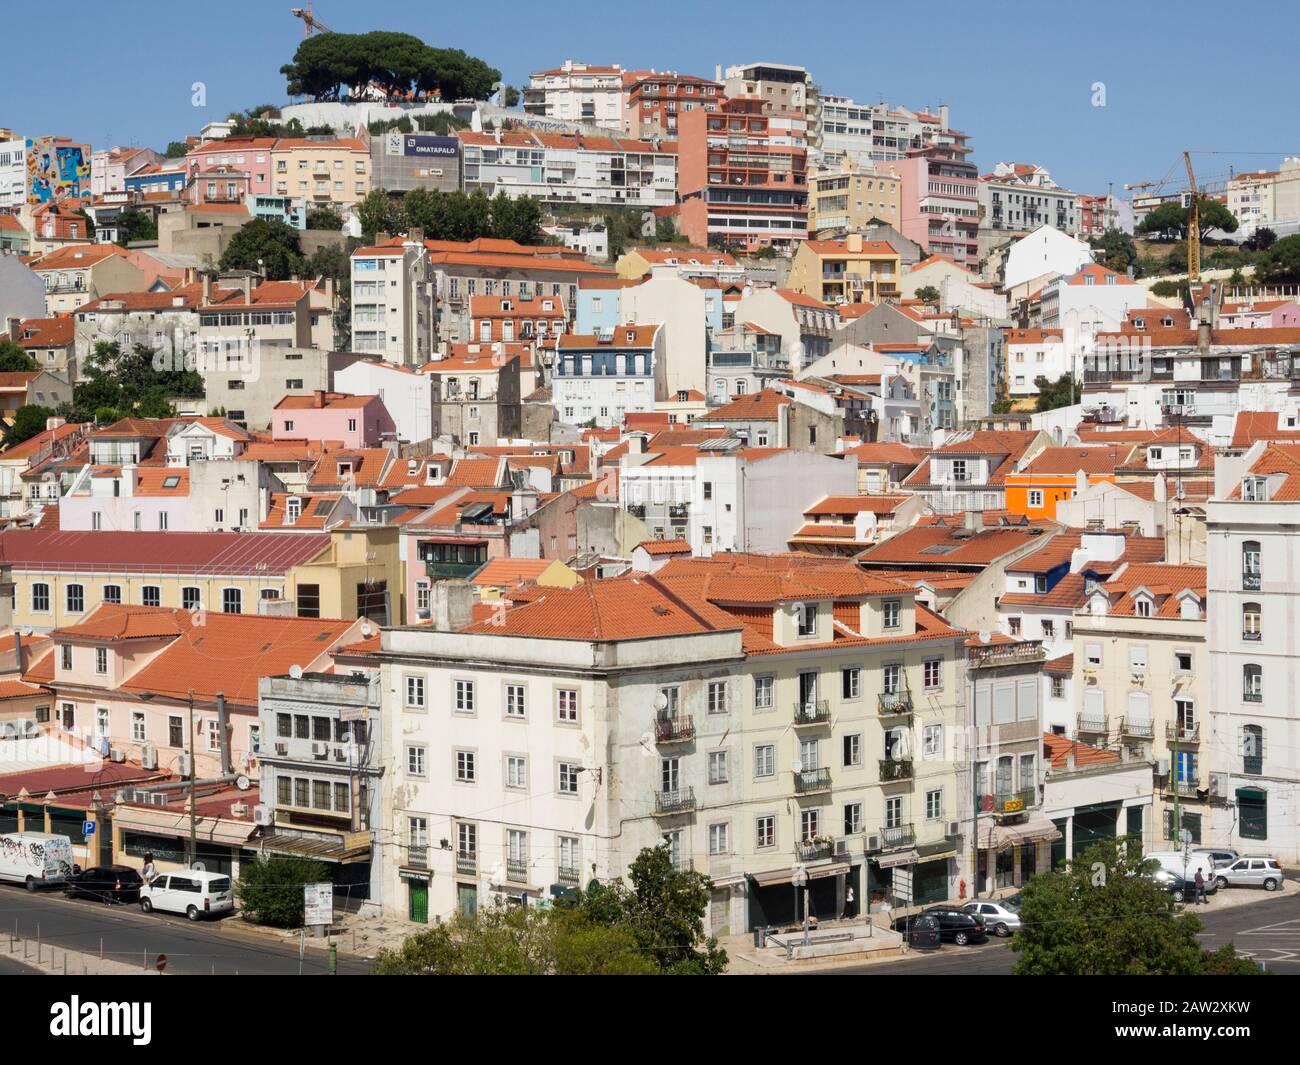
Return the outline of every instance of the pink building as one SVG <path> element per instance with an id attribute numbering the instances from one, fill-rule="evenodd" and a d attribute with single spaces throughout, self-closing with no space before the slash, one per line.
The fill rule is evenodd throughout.
<path id="1" fill-rule="evenodd" d="M 964 148 L 932 147 L 911 150 L 905 159 L 892 163 L 901 177 L 900 197 L 901 231 L 931 254 L 943 255 L 962 265 L 974 266 L 978 263 L 979 187 L 977 167 L 963 158 Z"/>
<path id="2" fill-rule="evenodd" d="M 271 175 L 272 167 L 271 152 L 276 143 L 276 138 L 223 138 L 209 141 L 191 148 L 185 158 L 189 176 L 192 181 L 204 171 L 219 167 L 227 167 L 246 174 L 250 177 L 249 192 L 253 195 L 261 194 L 268 195 L 272 192 Z"/>
<path id="3" fill-rule="evenodd" d="M 338 441 L 345 448 L 377 448 L 396 437 L 396 425 L 380 397 L 318 391 L 308 396 L 286 396 L 276 405 L 271 424 L 273 440 Z"/>

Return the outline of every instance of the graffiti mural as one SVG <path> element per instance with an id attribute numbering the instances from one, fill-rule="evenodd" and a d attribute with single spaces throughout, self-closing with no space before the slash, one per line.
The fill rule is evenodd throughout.
<path id="1" fill-rule="evenodd" d="M 74 144 L 64 138 L 42 137 L 26 139 L 27 187 L 27 202 L 34 205 L 58 202 L 89 201 L 91 196 L 91 153 L 89 145 Z"/>

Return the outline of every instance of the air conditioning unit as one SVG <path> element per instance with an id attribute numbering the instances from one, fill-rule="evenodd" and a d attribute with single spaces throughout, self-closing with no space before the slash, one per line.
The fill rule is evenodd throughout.
<path id="1" fill-rule="evenodd" d="M 168 802 L 168 795 L 163 792 L 146 792 L 141 794 L 148 805 L 166 806 Z"/>
<path id="2" fill-rule="evenodd" d="M 1170 770 L 1170 761 L 1166 758 L 1162 758 L 1157 761 L 1156 766 L 1156 775 L 1160 777 L 1168 777 Z"/>
<path id="3" fill-rule="evenodd" d="M 874 852 L 882 849 L 881 835 L 868 835 L 865 839 L 865 850 L 868 852 Z"/>
<path id="4" fill-rule="evenodd" d="M 329 752 L 328 744 L 323 742 L 314 742 L 311 749 L 314 758 L 323 759 L 327 757 Z"/>
<path id="5" fill-rule="evenodd" d="M 279 756 L 287 756 L 288 750 L 288 744 L 285 742 L 277 742 L 275 745 L 275 753 Z"/>
<path id="6" fill-rule="evenodd" d="M 945 824 L 945 835 L 949 837 L 955 837 L 961 834 L 960 822 L 956 821 L 950 821 Z"/>
<path id="7" fill-rule="evenodd" d="M 1227 774 L 1223 773 L 1212 773 L 1209 774 L 1209 786 L 1208 793 L 1211 798 L 1224 798 L 1228 793 L 1228 783 Z"/>
<path id="8" fill-rule="evenodd" d="M 255 824 L 259 826 L 271 826 L 274 822 L 271 808 L 265 804 L 257 804 L 253 809 L 253 819 Z"/>
<path id="9" fill-rule="evenodd" d="M 192 770 L 192 760 L 189 752 L 184 752 L 179 756 L 177 770 L 179 775 L 184 778 L 188 778 L 191 774 Z"/>
<path id="10" fill-rule="evenodd" d="M 126 759 L 126 754 L 124 749 L 120 748 L 110 748 L 110 761 L 117 763 L 123 763 Z"/>
<path id="11" fill-rule="evenodd" d="M 834 855 L 838 858 L 847 858 L 849 855 L 849 841 L 845 839 L 834 840 Z"/>
<path id="12" fill-rule="evenodd" d="M 241 802 L 231 803 L 230 811 L 233 818 L 242 818 L 247 814 L 248 810 L 247 804 Z"/>
<path id="13" fill-rule="evenodd" d="M 144 743 L 141 748 L 141 764 L 144 769 L 151 770 L 156 770 L 158 767 L 158 759 L 156 746 L 150 743 Z"/>

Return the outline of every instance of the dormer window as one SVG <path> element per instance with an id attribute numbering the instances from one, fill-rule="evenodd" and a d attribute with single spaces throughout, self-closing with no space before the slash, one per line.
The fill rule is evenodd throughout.
<path id="1" fill-rule="evenodd" d="M 1136 318 L 1133 323 L 1136 330 L 1145 330 L 1145 318 Z"/>
<path id="2" fill-rule="evenodd" d="M 627 330 L 626 333 L 626 341 L 630 344 L 635 342 L 636 335 L 634 330 Z"/>
<path id="3" fill-rule="evenodd" d="M 1171 316 L 1166 316 L 1161 319 L 1161 325 L 1165 327 L 1171 327 L 1175 324 Z"/>
<path id="4" fill-rule="evenodd" d="M 1147 618 L 1151 617 L 1153 612 L 1153 601 L 1148 595 L 1139 595 L 1135 600 L 1135 613 L 1137 617 Z"/>
<path id="5" fill-rule="evenodd" d="M 1267 482 L 1264 477 L 1256 476 L 1249 476 L 1244 479 L 1242 485 L 1242 500 L 1247 501 L 1267 501 Z"/>
<path id="6" fill-rule="evenodd" d="M 299 497 L 290 497 L 286 503 L 286 510 L 287 522 L 290 524 L 296 524 L 300 517 L 302 501 Z"/>
<path id="7" fill-rule="evenodd" d="M 817 629 L 817 611 L 815 603 L 800 603 L 796 605 L 798 631 L 798 636 L 803 637 L 816 635 Z"/>
<path id="8" fill-rule="evenodd" d="M 337 474 L 340 479 L 348 477 L 352 474 L 352 464 L 349 462 L 339 462 L 337 465 Z"/>

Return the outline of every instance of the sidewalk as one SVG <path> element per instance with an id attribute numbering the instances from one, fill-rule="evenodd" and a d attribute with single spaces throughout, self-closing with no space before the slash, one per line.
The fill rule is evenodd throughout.
<path id="1" fill-rule="evenodd" d="M 139 975 L 159 975 L 150 960 L 142 954 L 140 963 L 132 964 L 110 959 L 101 959 L 97 955 L 41 944 L 34 940 L 18 938 L 0 934 L 0 957 L 8 957 L 51 975 L 95 975 L 116 976 Z"/>

